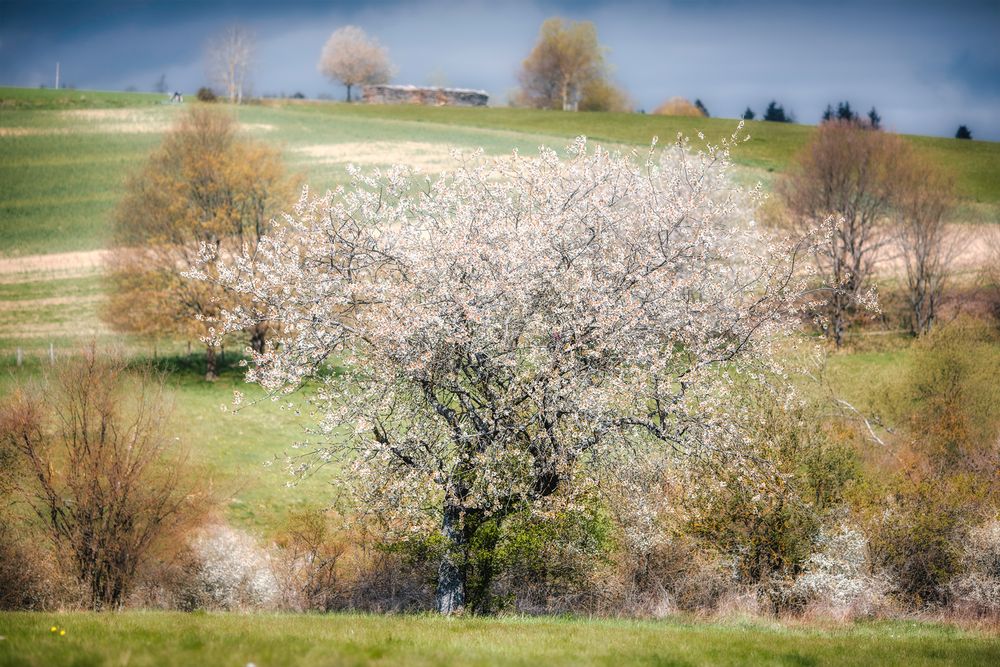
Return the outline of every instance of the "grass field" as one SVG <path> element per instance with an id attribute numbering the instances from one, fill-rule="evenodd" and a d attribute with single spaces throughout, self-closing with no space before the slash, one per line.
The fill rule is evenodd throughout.
<path id="1" fill-rule="evenodd" d="M 121 614 L 0 614 L 0 665 L 36 666 L 159 665 L 307 666 L 320 665 L 608 665 L 907 665 L 995 665 L 1000 659 L 1000 644 L 995 637 L 927 624 L 895 622 L 859 625 L 829 630 L 784 627 L 757 622 L 716 624 L 667 621 L 579 620 L 560 618 L 504 618 L 496 619 L 342 615 L 316 616 L 150 613 Z M 66 633 L 50 632 L 52 626 Z"/>
<path id="2" fill-rule="evenodd" d="M 135 93 L 106 93 L 0 88 L 0 192 L 0 256 L 97 249 L 106 246 L 110 212 L 121 195 L 124 179 L 148 154 L 181 106 L 165 104 L 163 96 Z M 322 190 L 344 180 L 345 164 L 382 165 L 405 161 L 432 173 L 450 165 L 449 148 L 482 148 L 491 154 L 504 154 L 515 148 L 531 153 L 539 144 L 561 147 L 580 133 L 606 144 L 646 147 L 654 135 L 668 142 L 680 132 L 693 136 L 701 129 L 713 142 L 732 133 L 737 121 L 606 113 L 571 113 L 501 108 L 440 108 L 409 106 L 381 106 L 324 102 L 269 101 L 239 108 L 237 114 L 247 130 L 260 139 L 282 147 L 289 167 L 302 173 L 313 188 Z M 1000 221 L 1000 143 L 920 137 L 911 140 L 954 175 L 964 198 L 961 215 L 964 220 Z M 807 125 L 748 122 L 751 141 L 741 146 L 734 157 L 752 179 L 768 180 L 772 172 L 781 172 L 814 130 Z"/>

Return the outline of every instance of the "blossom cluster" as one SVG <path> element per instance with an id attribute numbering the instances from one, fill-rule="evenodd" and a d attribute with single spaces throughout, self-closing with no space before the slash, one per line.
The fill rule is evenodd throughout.
<path id="1" fill-rule="evenodd" d="M 486 160 L 479 154 L 459 156 L 460 167 L 435 179 L 419 179 L 404 167 L 366 173 L 352 168 L 350 185 L 316 197 L 305 190 L 298 204 L 254 250 L 218 269 L 218 282 L 245 297 L 219 321 L 218 336 L 268 321 L 281 331 L 262 354 L 254 353 L 246 378 L 265 387 L 276 400 L 311 379 L 318 386 L 309 395 L 318 426 L 306 447 L 315 462 L 341 461 L 361 507 L 388 513 L 405 532 L 439 520 L 442 504 L 487 517 L 587 485 L 607 474 L 629 475 L 652 454 L 698 456 L 726 465 L 749 465 L 739 406 L 726 399 L 737 383 L 754 383 L 768 391 L 787 391 L 787 371 L 780 362 L 798 318 L 804 284 L 797 258 L 811 251 L 799 242 L 773 238 L 754 224 L 751 208 L 759 192 L 737 189 L 728 176 L 730 147 L 740 138 L 736 135 L 696 153 L 685 138 L 662 150 L 654 145 L 646 156 L 593 149 L 580 137 L 564 155 L 542 147 L 538 155 Z"/>

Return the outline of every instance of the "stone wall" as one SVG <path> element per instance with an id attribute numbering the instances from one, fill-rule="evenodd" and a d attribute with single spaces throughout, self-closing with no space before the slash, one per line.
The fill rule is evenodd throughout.
<path id="1" fill-rule="evenodd" d="M 408 85 L 367 85 L 362 87 L 362 97 L 365 102 L 375 104 L 417 104 L 437 106 L 486 106 L 488 101 L 488 95 L 485 91 L 469 89 L 433 87 L 419 87 Z"/>

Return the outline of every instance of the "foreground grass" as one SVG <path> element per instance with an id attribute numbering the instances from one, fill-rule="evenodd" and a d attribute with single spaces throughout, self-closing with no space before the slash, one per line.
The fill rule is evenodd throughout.
<path id="1" fill-rule="evenodd" d="M 0 665 L 75 665 L 260 665 L 501 665 L 814 665 L 988 665 L 1000 662 L 1000 644 L 995 637 L 935 625 L 897 622 L 858 625 L 832 630 L 785 627 L 754 622 L 715 624 L 668 621 L 581 620 L 555 618 L 447 619 L 427 616 L 287 615 L 184 614 L 135 612 L 115 614 L 72 613 L 68 614 L 18 613 L 0 615 Z M 65 636 L 49 632 L 52 624 L 65 631 Z"/>

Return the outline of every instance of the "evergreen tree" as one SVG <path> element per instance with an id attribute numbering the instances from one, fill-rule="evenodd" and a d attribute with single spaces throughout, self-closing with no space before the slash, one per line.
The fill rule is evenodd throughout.
<path id="1" fill-rule="evenodd" d="M 854 123 L 858 123 L 858 115 L 851 107 L 849 101 L 844 101 L 839 103 L 838 103 L 836 116 L 838 120 Z"/>
<path id="2" fill-rule="evenodd" d="M 875 109 L 874 105 L 868 113 L 869 124 L 871 128 L 877 130 L 881 129 L 881 116 L 877 112 L 876 107 Z"/>
<path id="3" fill-rule="evenodd" d="M 960 125 L 956 133 L 955 137 L 958 139 L 966 139 L 971 140 L 972 136 L 971 132 L 966 125 Z"/>
<path id="4" fill-rule="evenodd" d="M 774 122 L 791 122 L 790 116 L 786 114 L 783 106 L 777 104 L 776 100 L 772 100 L 768 105 L 762 120 Z"/>
<path id="5" fill-rule="evenodd" d="M 755 116 L 755 112 L 748 106 L 741 117 L 745 120 L 754 120 Z"/>

